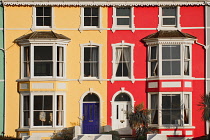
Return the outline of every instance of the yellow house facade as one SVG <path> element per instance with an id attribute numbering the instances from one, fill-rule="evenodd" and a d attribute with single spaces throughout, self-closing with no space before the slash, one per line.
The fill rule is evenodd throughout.
<path id="1" fill-rule="evenodd" d="M 107 19 L 107 7 L 102 7 L 98 8 L 69 6 L 49 5 L 41 6 L 37 3 L 30 2 L 32 4 L 27 6 L 5 3 L 5 45 L 7 62 L 6 69 L 6 79 L 8 79 L 6 83 L 6 92 L 5 135 L 22 136 L 39 136 L 43 138 L 48 138 L 54 133 L 67 127 L 80 126 L 82 132 L 86 131 L 90 128 L 85 128 L 85 124 L 84 120 L 86 119 L 84 108 L 91 112 L 87 114 L 93 114 L 93 117 L 98 117 L 96 125 L 98 133 L 102 132 L 102 127 L 106 125 L 107 121 L 107 82 L 104 80 L 107 76 L 107 55 L 107 31 L 102 29 L 107 27 L 107 20 L 102 20 L 102 18 Z M 84 15 L 84 10 L 90 11 L 91 15 Z M 101 26 L 96 30 L 95 26 Z"/>

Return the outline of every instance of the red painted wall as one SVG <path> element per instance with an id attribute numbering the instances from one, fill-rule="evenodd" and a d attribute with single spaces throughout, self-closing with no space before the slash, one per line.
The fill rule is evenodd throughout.
<path id="1" fill-rule="evenodd" d="M 134 7 L 134 16 L 135 14 L 134 23 L 136 28 L 141 28 L 141 30 L 136 30 L 135 32 L 123 30 L 117 30 L 114 32 L 108 30 L 107 38 L 108 40 L 107 45 L 108 53 L 107 64 L 108 68 L 107 69 L 108 73 L 107 75 L 107 79 L 111 79 L 112 75 L 112 49 L 111 44 L 119 43 L 123 40 L 127 43 L 135 44 L 134 49 L 134 77 L 138 79 L 143 79 L 147 78 L 147 47 L 142 41 L 143 38 L 153 33 L 157 32 L 158 22 L 159 22 L 158 13 L 159 12 L 158 7 Z M 108 125 L 111 125 L 112 108 L 111 103 L 112 98 L 115 93 L 121 90 L 122 86 L 133 95 L 136 105 L 142 102 L 147 106 L 147 82 L 144 80 L 141 81 L 136 81 L 133 83 L 130 81 L 116 81 L 112 83 L 108 80 L 107 90 L 108 94 L 107 103 L 108 110 L 107 115 Z M 198 137 L 205 134 L 205 123 L 201 119 L 201 112 L 199 108 L 198 104 L 200 100 L 200 96 L 204 94 L 205 88 L 205 84 L 203 79 L 198 80 L 186 79 L 187 80 L 193 81 L 193 87 L 190 89 L 181 89 L 184 91 L 192 91 L 192 105 L 193 109 L 192 114 L 193 119 L 192 124 L 196 127 L 194 131 L 194 137 Z M 181 27 L 204 27 L 204 8 L 201 6 L 196 6 L 192 7 L 188 6 L 189 7 L 180 7 L 180 11 L 181 17 L 180 19 Z M 205 74 L 205 53 L 203 47 L 197 44 L 193 44 L 192 49 L 192 77 L 199 78 L 204 78 Z M 183 29 L 182 32 L 191 34 L 197 38 L 199 43 L 205 44 L 204 43 L 205 34 L 204 29 L 192 29 Z M 108 9 L 108 28 L 111 28 L 113 23 L 112 16 L 113 9 L 110 6 Z M 176 92 L 176 89 L 169 89 L 168 92 L 172 91 Z M 145 30 L 142 28 L 150 28 L 150 30 Z M 177 88 L 177 92 L 181 90 Z M 168 91 L 164 89 L 165 93 Z M 185 133 L 185 130 L 182 131 Z"/>

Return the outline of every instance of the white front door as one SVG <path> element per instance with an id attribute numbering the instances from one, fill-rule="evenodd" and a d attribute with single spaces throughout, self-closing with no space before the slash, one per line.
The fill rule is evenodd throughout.
<path id="1" fill-rule="evenodd" d="M 129 121 L 128 118 L 129 114 L 131 111 L 131 102 L 129 101 L 115 101 L 112 108 L 112 129 L 117 131 L 122 135 L 130 135 L 132 134 L 132 130 L 129 125 Z"/>

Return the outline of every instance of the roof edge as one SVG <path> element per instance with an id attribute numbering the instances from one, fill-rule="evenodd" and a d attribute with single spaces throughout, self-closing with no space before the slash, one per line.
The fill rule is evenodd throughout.
<path id="1" fill-rule="evenodd" d="M 188 1 L 182 2 L 174 2 L 176 1 L 170 2 L 150 2 L 146 1 L 142 2 L 62 2 L 64 1 L 60 2 L 40 2 L 30 1 L 26 2 L 20 1 L 3 1 L 3 5 L 8 6 L 105 6 L 103 7 L 110 6 L 145 6 L 200 6 L 208 4 L 206 1 L 194 2 L 186 2 Z"/>

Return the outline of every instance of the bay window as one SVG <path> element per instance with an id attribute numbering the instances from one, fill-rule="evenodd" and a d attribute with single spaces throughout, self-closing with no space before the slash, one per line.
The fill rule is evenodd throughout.
<path id="1" fill-rule="evenodd" d="M 181 45 L 164 45 L 160 44 L 155 46 L 150 46 L 149 48 L 148 65 L 148 69 L 149 77 L 166 76 L 190 76 L 191 74 L 191 45 L 179 44 Z"/>
<path id="2" fill-rule="evenodd" d="M 182 93 L 171 93 L 161 92 L 159 93 L 153 93 L 149 94 L 149 107 L 151 110 L 151 117 L 150 115 L 151 120 L 151 124 L 155 124 L 160 126 L 164 125 L 168 126 L 169 125 L 175 126 L 192 125 L 191 118 L 191 94 L 186 92 Z"/>
<path id="3" fill-rule="evenodd" d="M 22 54 L 23 60 L 23 71 L 22 77 L 24 78 L 29 77 L 27 78 L 38 77 L 64 77 L 65 59 L 64 60 L 65 56 L 64 51 L 65 50 L 64 46 L 60 46 L 54 45 L 50 46 L 42 45 L 33 45 L 29 46 L 22 47 L 23 49 L 23 56 Z"/>
<path id="4" fill-rule="evenodd" d="M 64 95 L 60 94 L 44 94 L 30 93 L 30 96 L 28 93 L 27 95 L 23 94 L 21 99 L 22 101 L 22 109 L 21 113 L 22 117 L 21 123 L 21 127 L 52 127 L 63 126 L 64 124 Z"/>

